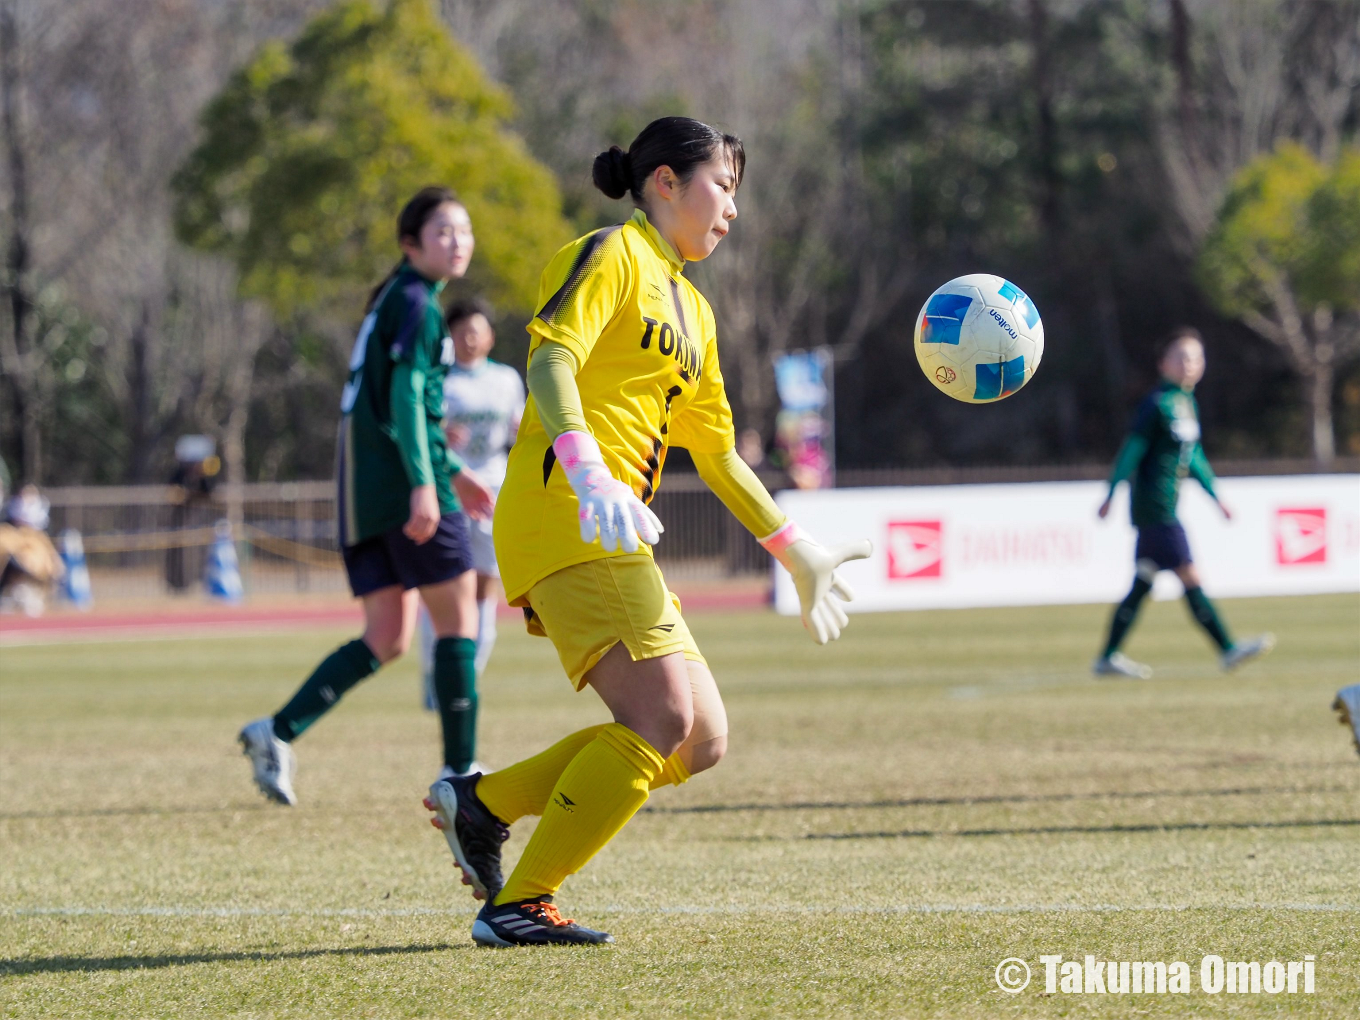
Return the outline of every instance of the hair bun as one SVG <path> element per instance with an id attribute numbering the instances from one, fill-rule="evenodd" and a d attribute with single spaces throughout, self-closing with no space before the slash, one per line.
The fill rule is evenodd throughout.
<path id="1" fill-rule="evenodd" d="M 592 179 L 595 186 L 608 197 L 612 199 L 620 199 L 633 188 L 631 157 L 620 147 L 614 144 L 606 151 L 600 153 L 595 159 L 592 170 Z"/>

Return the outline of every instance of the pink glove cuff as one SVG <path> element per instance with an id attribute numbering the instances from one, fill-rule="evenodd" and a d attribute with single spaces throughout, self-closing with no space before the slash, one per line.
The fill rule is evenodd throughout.
<path id="1" fill-rule="evenodd" d="M 567 431 L 559 435 L 553 442 L 552 446 L 559 462 L 568 473 L 574 473 L 585 464 L 603 464 L 603 458 L 598 444 L 590 434 L 578 431 Z"/>
<path id="2" fill-rule="evenodd" d="M 769 553 L 782 562 L 786 551 L 795 541 L 809 538 L 794 521 L 788 521 L 770 536 L 758 540 L 760 545 L 766 549 Z"/>

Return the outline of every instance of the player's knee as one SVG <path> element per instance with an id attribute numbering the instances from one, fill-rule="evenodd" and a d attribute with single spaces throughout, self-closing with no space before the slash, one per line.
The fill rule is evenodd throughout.
<path id="1" fill-rule="evenodd" d="M 378 629 L 380 630 L 365 632 L 364 640 L 374 655 L 381 663 L 386 664 L 404 655 L 409 647 L 411 636 L 399 630 Z"/>
<path id="2" fill-rule="evenodd" d="M 646 722 L 647 738 L 662 757 L 668 757 L 678 749 L 686 740 L 693 725 L 692 706 L 683 702 L 671 702 L 654 708 Z"/>
<path id="3" fill-rule="evenodd" d="M 661 738 L 668 746 L 665 755 L 673 754 L 687 739 L 693 724 L 692 710 L 687 706 L 675 706 L 666 712 L 656 721 Z"/>
<path id="4" fill-rule="evenodd" d="M 727 748 L 727 736 L 723 735 L 696 745 L 692 749 L 689 770 L 692 775 L 702 772 L 715 766 L 725 755 Z"/>

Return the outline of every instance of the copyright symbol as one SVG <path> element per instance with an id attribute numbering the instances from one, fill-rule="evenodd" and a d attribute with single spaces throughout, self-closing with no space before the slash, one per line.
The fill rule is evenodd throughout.
<path id="1" fill-rule="evenodd" d="M 997 966 L 995 972 L 995 979 L 998 986 L 1002 991 L 1012 994 L 1017 994 L 1023 991 L 1028 985 L 1031 979 L 1030 969 L 1026 962 L 1018 958 L 1008 958 L 1001 961 Z"/>

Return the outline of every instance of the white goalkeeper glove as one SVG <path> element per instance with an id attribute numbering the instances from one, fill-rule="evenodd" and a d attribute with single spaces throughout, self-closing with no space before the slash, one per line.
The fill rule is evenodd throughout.
<path id="1" fill-rule="evenodd" d="M 621 545 L 625 552 L 634 553 L 640 548 L 639 540 L 654 546 L 664 529 L 659 520 L 629 487 L 612 476 L 593 437 L 586 432 L 568 431 L 559 435 L 553 443 L 553 449 L 579 504 L 578 514 L 582 541 L 594 543 L 597 533 L 604 551 L 611 552 Z"/>
<path id="2" fill-rule="evenodd" d="M 823 645 L 838 638 L 848 623 L 848 617 L 834 595 L 841 601 L 850 602 L 854 597 L 852 589 L 836 572 L 836 568 L 848 561 L 866 558 L 872 553 L 872 544 L 867 540 L 843 544 L 828 549 L 810 538 L 793 522 L 788 522 L 772 535 L 760 540 L 760 544 L 782 564 L 792 577 L 799 600 L 803 623 L 818 644 Z"/>

